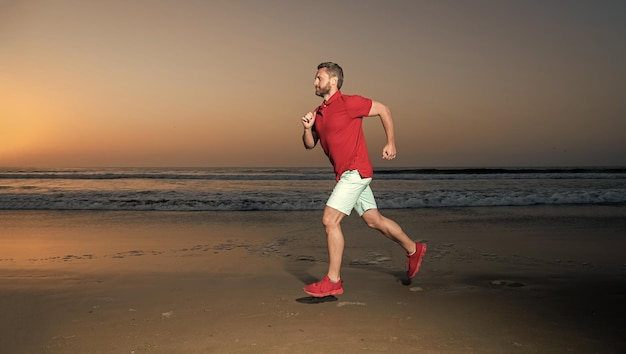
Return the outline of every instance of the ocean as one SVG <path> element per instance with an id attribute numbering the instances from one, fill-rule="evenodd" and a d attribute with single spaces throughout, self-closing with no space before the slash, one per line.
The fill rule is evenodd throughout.
<path id="1" fill-rule="evenodd" d="M 18 169 L 2 168 L 0 172 L 0 210 L 110 210 L 141 211 L 153 210 L 174 211 L 233 211 L 270 210 L 275 211 L 322 210 L 335 182 L 331 168 L 89 168 L 67 169 Z M 393 169 L 376 169 L 372 186 L 380 209 L 440 208 L 445 207 L 563 205 L 626 204 L 626 168 L 397 168 Z"/>

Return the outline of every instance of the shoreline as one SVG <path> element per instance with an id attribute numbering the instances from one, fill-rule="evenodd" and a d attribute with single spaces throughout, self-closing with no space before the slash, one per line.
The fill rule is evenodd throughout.
<path id="1" fill-rule="evenodd" d="M 0 321 L 0 348 L 20 353 L 106 353 L 307 352 L 306 347 L 326 352 L 423 352 L 427 353 L 572 352 L 620 352 L 626 348 L 623 337 L 626 293 L 626 265 L 622 254 L 625 244 L 626 206 L 544 206 L 392 210 L 380 210 L 398 222 L 412 238 L 428 241 L 429 249 L 419 274 L 408 285 L 404 275 L 404 255 L 399 247 L 366 227 L 354 213 L 343 223 L 346 243 L 342 273 L 345 294 L 320 301 L 306 296 L 301 287 L 324 276 L 326 268 L 326 246 L 320 211 L 280 212 L 194 212 L 0 211 L 0 305 L 5 316 Z"/>

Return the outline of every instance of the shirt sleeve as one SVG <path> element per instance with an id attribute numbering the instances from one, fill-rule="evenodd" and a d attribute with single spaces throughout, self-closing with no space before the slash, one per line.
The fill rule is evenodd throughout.
<path id="1" fill-rule="evenodd" d="M 346 102 L 345 100 L 346 107 L 351 117 L 356 118 L 360 118 L 369 115 L 371 108 L 372 104 L 372 100 L 358 95 L 351 95 L 346 97 Z"/>

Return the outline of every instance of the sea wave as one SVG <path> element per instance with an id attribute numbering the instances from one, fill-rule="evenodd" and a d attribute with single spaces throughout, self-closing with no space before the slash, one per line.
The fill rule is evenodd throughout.
<path id="1" fill-rule="evenodd" d="M 8 169 L 0 170 L 0 180 L 12 179 L 21 180 L 35 179 L 94 180 L 139 179 L 158 180 L 296 180 L 320 180 L 335 179 L 331 170 L 324 168 L 275 168 L 271 169 L 263 168 L 250 169 L 234 168 L 220 168 L 216 169 L 202 168 L 172 169 L 136 169 L 85 169 L 21 170 L 14 170 Z M 393 169 L 375 169 L 375 178 L 385 180 L 440 180 L 515 179 L 626 179 L 626 168 L 470 168 L 397 168 Z"/>
<path id="2" fill-rule="evenodd" d="M 133 210 L 141 211 L 150 210 L 185 211 L 241 211 L 260 210 L 277 211 L 322 210 L 328 197 L 328 193 L 283 191 L 250 192 L 188 193 L 171 191 L 113 192 L 86 192 L 39 194 L 0 194 L 0 209 L 7 210 Z M 466 191 L 438 190 L 391 192 L 387 191 L 377 194 L 377 201 L 380 208 L 389 209 L 491 206 L 520 206 L 543 205 L 584 204 L 626 204 L 626 192 L 622 189 L 611 189 L 590 191 L 584 190 L 547 190 L 524 190 L 512 191 L 484 190 Z"/>
<path id="3" fill-rule="evenodd" d="M 26 169 L 20 170 L 0 169 L 0 210 L 158 210 L 191 211 L 305 210 L 322 210 L 334 184 L 334 177 L 329 169 L 313 168 L 128 168 L 95 169 L 56 169 L 44 170 Z M 376 170 L 372 186 L 380 208 L 408 208 L 582 204 L 626 204 L 626 169 L 615 168 L 595 169 L 561 169 L 396 169 Z"/>

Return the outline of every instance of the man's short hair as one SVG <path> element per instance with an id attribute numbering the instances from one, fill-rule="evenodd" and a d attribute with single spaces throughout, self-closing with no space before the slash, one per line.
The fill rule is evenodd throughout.
<path id="1" fill-rule="evenodd" d="M 319 64 L 317 68 L 318 70 L 324 68 L 326 68 L 328 72 L 331 77 L 337 77 L 338 81 L 337 80 L 337 85 L 338 89 L 341 89 L 343 82 L 343 71 L 340 65 L 337 64 L 332 62 L 324 62 L 320 64 Z"/>

